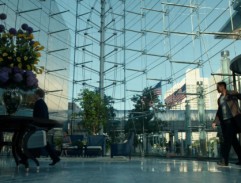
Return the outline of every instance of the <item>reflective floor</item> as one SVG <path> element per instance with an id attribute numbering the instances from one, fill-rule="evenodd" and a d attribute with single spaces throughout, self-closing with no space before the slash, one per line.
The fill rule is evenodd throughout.
<path id="1" fill-rule="evenodd" d="M 30 164 L 30 169 L 27 173 L 22 165 L 17 169 L 12 158 L 2 157 L 0 155 L 0 182 L 3 183 L 22 182 L 41 183 L 76 183 L 135 183 L 156 183 L 160 182 L 171 183 L 188 183 L 186 182 L 195 183 L 217 183 L 241 183 L 241 166 L 239 166 L 232 164 L 228 167 L 218 167 L 215 162 L 199 161 L 175 159 L 149 158 L 140 158 L 134 157 L 131 161 L 124 157 L 115 157 L 112 159 L 108 157 L 88 158 L 78 158 L 72 157 L 62 158 L 60 163 L 57 164 L 53 167 L 49 167 L 50 160 L 47 158 L 40 158 L 40 167 L 38 171 L 32 161 Z"/>

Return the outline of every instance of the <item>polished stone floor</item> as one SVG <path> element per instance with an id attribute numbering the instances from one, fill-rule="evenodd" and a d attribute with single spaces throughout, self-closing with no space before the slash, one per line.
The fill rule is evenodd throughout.
<path id="1" fill-rule="evenodd" d="M 22 166 L 16 168 L 14 161 L 11 157 L 0 156 L 0 182 L 3 183 L 24 182 L 37 183 L 112 183 L 157 183 L 161 182 L 170 183 L 218 183 L 241 183 L 241 166 L 239 166 L 232 164 L 228 167 L 218 167 L 215 162 L 174 159 L 150 158 L 142 158 L 134 157 L 130 160 L 124 157 L 115 157 L 112 159 L 109 157 L 85 158 L 67 157 L 63 157 L 60 162 L 53 167 L 48 166 L 50 160 L 47 158 L 40 158 L 40 167 L 38 171 L 35 165 L 30 160 L 30 169 L 27 173 Z"/>

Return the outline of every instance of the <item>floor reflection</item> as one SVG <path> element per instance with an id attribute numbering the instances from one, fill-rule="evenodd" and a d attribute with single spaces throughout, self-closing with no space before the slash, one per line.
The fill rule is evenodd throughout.
<path id="1" fill-rule="evenodd" d="M 94 182 L 107 183 L 121 183 L 125 182 L 138 183 L 143 183 L 160 182 L 164 181 L 168 183 L 176 182 L 180 183 L 193 182 L 217 182 L 221 183 L 226 182 L 240 182 L 241 178 L 241 166 L 231 165 L 228 168 L 218 167 L 215 162 L 174 159 L 148 158 L 134 158 L 129 161 L 129 159 L 124 157 L 108 158 L 110 157 L 86 158 L 62 158 L 61 162 L 54 167 L 49 167 L 48 164 L 50 160 L 47 158 L 40 158 L 40 169 L 37 169 L 33 162 L 30 162 L 30 168 L 29 172 L 26 172 L 23 166 L 16 168 L 12 158 L 0 157 L 0 177 L 1 183 L 16 182 L 30 182 L 37 183 L 46 182 L 55 183 L 69 182 L 73 183 L 86 182 L 90 183 Z"/>

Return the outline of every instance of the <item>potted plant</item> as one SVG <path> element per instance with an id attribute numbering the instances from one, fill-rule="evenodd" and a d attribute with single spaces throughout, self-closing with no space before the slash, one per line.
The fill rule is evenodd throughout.
<path id="1" fill-rule="evenodd" d="M 6 112 L 9 114 L 15 113 L 17 109 L 21 102 L 21 95 L 18 90 L 26 91 L 38 88 L 38 80 L 36 75 L 42 73 L 44 69 L 43 67 L 39 67 L 37 66 L 40 60 L 41 55 L 40 51 L 44 49 L 38 41 L 34 41 L 33 28 L 28 26 L 27 24 L 22 24 L 21 28 L 17 31 L 14 27 L 7 30 L 4 20 L 5 22 L 7 15 L 1 12 L 0 17 L 1 24 L 0 25 L 0 88 L 6 89 L 2 98 L 6 108 Z"/>

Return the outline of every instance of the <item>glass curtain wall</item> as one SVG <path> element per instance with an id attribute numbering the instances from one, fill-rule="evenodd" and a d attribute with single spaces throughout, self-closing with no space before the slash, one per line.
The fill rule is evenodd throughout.
<path id="1" fill-rule="evenodd" d="M 0 0 L 0 12 L 6 14 L 7 18 L 5 22 L 7 28 L 13 27 L 14 28 L 19 29 L 24 22 L 33 28 L 35 40 L 39 41 L 45 48 L 41 53 L 41 55 L 39 66 L 44 66 L 45 70 L 43 74 L 36 75 L 39 81 L 39 87 L 46 91 L 46 95 L 45 100 L 48 104 L 51 118 L 57 119 L 65 121 L 67 118 L 67 114 L 69 94 L 69 78 L 71 58 L 70 49 L 71 51 L 71 39 L 69 31 L 64 18 L 65 13 L 60 10 L 58 3 L 52 0 Z M 27 108 L 23 106 L 18 112 L 18 114 L 25 115 L 31 115 L 31 109 Z M 27 93 L 31 95 L 31 92 Z"/>

